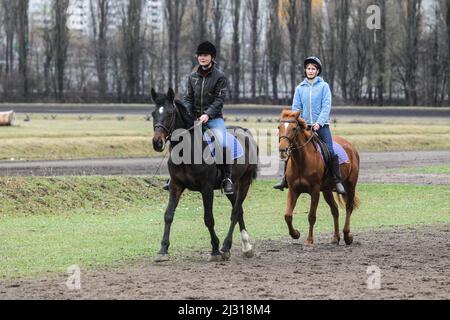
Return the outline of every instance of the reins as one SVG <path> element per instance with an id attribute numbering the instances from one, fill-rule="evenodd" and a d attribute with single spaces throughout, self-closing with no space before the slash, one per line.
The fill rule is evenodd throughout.
<path id="1" fill-rule="evenodd" d="M 280 152 L 286 152 L 287 156 L 289 156 L 285 159 L 281 159 L 284 161 L 288 161 L 292 154 L 292 151 L 296 150 L 300 150 L 306 147 L 313 139 L 316 134 L 312 130 L 312 126 L 308 126 L 308 129 L 311 130 L 311 135 L 307 141 L 301 145 L 298 145 L 298 141 L 297 137 L 300 130 L 300 126 L 297 120 L 281 120 L 280 123 L 283 123 L 296 124 L 296 128 L 294 130 L 295 133 L 293 138 L 292 139 L 287 136 L 282 136 L 278 139 L 280 144 L 283 139 L 289 140 L 289 144 L 288 148 L 284 149 L 280 149 Z"/>

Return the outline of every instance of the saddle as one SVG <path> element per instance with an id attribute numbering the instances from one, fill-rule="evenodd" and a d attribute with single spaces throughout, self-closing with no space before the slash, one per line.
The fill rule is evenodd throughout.
<path id="1" fill-rule="evenodd" d="M 232 158 L 232 160 L 236 160 L 243 156 L 244 154 L 244 149 L 242 145 L 235 135 L 234 135 L 230 133 L 230 129 L 234 130 L 238 128 L 234 127 L 227 127 L 227 138 L 226 143 L 231 152 Z M 216 158 L 216 145 L 214 136 L 210 135 L 207 130 L 207 132 L 204 132 L 204 141 L 206 141 L 210 149 L 211 155 L 214 159 L 214 160 L 218 160 Z"/>
<path id="2" fill-rule="evenodd" d="M 318 152 L 320 152 L 325 165 L 327 172 L 330 168 L 332 159 L 331 158 L 331 154 L 326 144 L 320 137 L 317 133 L 314 133 L 315 137 L 314 141 L 316 144 Z M 339 158 L 339 162 L 340 164 L 349 163 L 349 158 L 347 153 L 343 147 L 338 143 L 334 141 L 333 142 L 333 148 L 335 152 L 335 153 Z"/>

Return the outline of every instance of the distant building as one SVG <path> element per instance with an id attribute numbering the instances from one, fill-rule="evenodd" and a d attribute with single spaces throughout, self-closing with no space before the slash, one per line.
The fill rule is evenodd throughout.
<path id="1" fill-rule="evenodd" d="M 70 5 L 68 11 L 68 19 L 67 26 L 71 31 L 79 33 L 81 35 L 86 36 L 90 34 L 91 16 L 91 11 L 90 0 L 70 0 Z M 52 0 L 30 0 L 30 25 L 32 29 L 37 29 L 49 27 L 51 23 L 51 12 Z M 164 17 L 163 0 L 147 0 L 143 13 L 143 17 L 146 22 L 152 29 L 156 33 L 161 33 L 163 30 Z M 113 29 L 121 26 L 123 14 L 126 13 L 126 7 L 129 0 L 110 0 L 110 24 Z M 94 7 L 97 1 L 93 1 Z"/>

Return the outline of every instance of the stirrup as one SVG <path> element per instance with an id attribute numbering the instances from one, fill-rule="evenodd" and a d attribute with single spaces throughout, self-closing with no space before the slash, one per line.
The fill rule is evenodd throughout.
<path id="1" fill-rule="evenodd" d="M 346 195 L 346 192 L 344 187 L 342 183 L 340 182 L 336 183 L 335 184 L 335 188 L 337 193 L 342 195 Z"/>
<path id="2" fill-rule="evenodd" d="M 163 186 L 163 190 L 168 191 L 170 191 L 170 179 L 169 179 L 165 182 L 167 183 Z"/>
<path id="3" fill-rule="evenodd" d="M 230 195 L 234 194 L 233 185 L 233 183 L 231 179 L 229 178 L 227 178 L 223 180 L 222 185 L 222 193 L 225 195 Z M 225 190 L 225 185 L 228 183 L 230 183 L 231 187 L 231 192 L 230 190 L 228 191 Z"/>

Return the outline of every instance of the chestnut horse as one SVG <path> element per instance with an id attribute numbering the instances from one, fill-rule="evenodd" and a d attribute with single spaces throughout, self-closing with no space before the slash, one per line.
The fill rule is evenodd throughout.
<path id="1" fill-rule="evenodd" d="M 289 189 L 285 219 L 289 229 L 290 236 L 295 239 L 300 239 L 300 232 L 293 227 L 293 213 L 300 195 L 304 193 L 311 195 L 311 202 L 309 214 L 309 233 L 305 245 L 314 245 L 313 229 L 316 222 L 316 213 L 321 191 L 331 209 L 335 229 L 332 244 L 339 244 L 340 240 L 339 221 L 339 210 L 333 195 L 334 184 L 331 174 L 327 174 L 326 166 L 317 144 L 319 138 L 317 134 L 311 131 L 304 120 L 299 117 L 301 113 L 288 110 L 284 110 L 281 115 L 281 120 L 278 128 L 280 140 L 279 144 L 281 159 L 287 161 L 286 176 Z M 353 210 L 358 208 L 359 200 L 356 194 L 356 186 L 359 174 L 360 160 L 357 150 L 347 141 L 337 136 L 333 139 L 344 148 L 349 158 L 349 163 L 341 164 L 340 169 L 343 184 L 346 190 L 346 195 L 338 198 L 339 203 L 346 208 L 346 219 L 343 231 L 345 244 L 350 245 L 354 241 L 350 229 L 350 220 Z"/>

